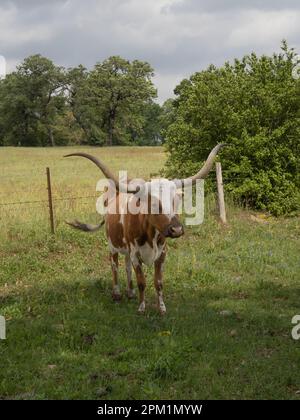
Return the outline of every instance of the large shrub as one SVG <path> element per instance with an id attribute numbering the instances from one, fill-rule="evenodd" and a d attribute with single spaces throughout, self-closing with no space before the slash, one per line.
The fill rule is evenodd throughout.
<path id="1" fill-rule="evenodd" d="M 291 213 L 299 208 L 300 168 L 300 88 L 297 67 L 299 63 L 296 53 L 283 42 L 280 53 L 270 57 L 264 56 L 259 57 L 253 53 L 220 68 L 211 66 L 206 70 L 193 74 L 189 80 L 183 80 L 175 90 L 176 98 L 173 103 L 175 120 L 168 128 L 166 136 L 166 143 L 169 154 L 166 169 L 167 175 L 184 176 L 196 172 L 210 149 L 219 142 L 229 143 L 229 147 L 223 151 L 221 156 L 226 188 L 238 200 L 244 204 L 256 209 L 268 211 L 276 215 Z"/>

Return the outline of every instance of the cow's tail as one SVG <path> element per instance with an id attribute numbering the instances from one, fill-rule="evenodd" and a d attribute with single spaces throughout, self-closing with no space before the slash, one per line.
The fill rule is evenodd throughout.
<path id="1" fill-rule="evenodd" d="M 79 222 L 81 221 L 75 220 L 71 222 L 70 221 L 66 221 L 67 224 L 76 229 L 83 230 L 81 231 L 88 232 L 93 232 L 97 231 L 104 225 L 105 221 L 106 220 L 102 220 L 99 224 L 95 225 L 87 224 Z"/>

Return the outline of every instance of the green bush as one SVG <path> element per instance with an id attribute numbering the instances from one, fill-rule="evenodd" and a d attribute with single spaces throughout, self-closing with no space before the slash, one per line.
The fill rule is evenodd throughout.
<path id="1" fill-rule="evenodd" d="M 207 70 L 193 74 L 189 80 L 183 80 L 175 90 L 176 98 L 173 103 L 175 119 L 168 129 L 166 135 L 166 144 L 169 155 L 166 166 L 166 176 L 189 176 L 198 170 L 201 162 L 205 160 L 210 149 L 220 142 L 224 142 L 229 145 L 221 154 L 225 188 L 239 202 L 252 208 L 269 212 L 275 215 L 290 214 L 299 209 L 300 167 L 300 86 L 297 54 L 282 41 L 282 53 L 259 57 L 253 53 L 220 68 L 210 66 Z"/>

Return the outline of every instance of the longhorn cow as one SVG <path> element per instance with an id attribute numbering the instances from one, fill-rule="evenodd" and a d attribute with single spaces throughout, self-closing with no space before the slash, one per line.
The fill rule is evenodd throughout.
<path id="1" fill-rule="evenodd" d="M 104 223 L 109 246 L 109 255 L 112 271 L 113 287 L 112 296 L 115 301 L 122 299 L 118 279 L 118 254 L 125 254 L 125 261 L 127 277 L 127 295 L 131 300 L 135 295 L 132 278 L 132 265 L 135 272 L 139 294 L 139 301 L 138 312 L 142 314 L 145 310 L 145 293 L 146 281 L 142 266 L 143 264 L 150 265 L 154 264 L 154 283 L 157 294 L 158 307 L 161 314 L 165 314 L 166 308 L 163 298 L 163 266 L 166 256 L 166 238 L 177 238 L 183 235 L 184 229 L 178 217 L 177 210 L 179 199 L 177 188 L 187 181 L 194 185 L 198 179 L 204 179 L 210 171 L 216 156 L 224 144 L 218 144 L 210 153 L 202 168 L 192 177 L 180 180 L 154 179 L 148 182 L 144 181 L 143 186 L 130 183 L 123 184 L 98 158 L 85 153 L 72 153 L 64 157 L 79 156 L 89 159 L 102 171 L 106 178 L 115 185 L 116 193 L 109 199 L 105 199 L 106 213 L 104 219 L 99 225 L 91 225 L 75 221 L 67 223 L 73 227 L 88 232 L 93 232 L 99 229 Z M 136 205 L 140 207 L 142 211 L 134 214 L 124 210 L 124 206 L 128 210 L 129 202 L 134 199 L 138 191 L 139 197 L 136 201 Z M 167 200 L 161 199 L 161 190 L 167 190 L 169 194 Z M 151 211 L 154 204 L 160 210 L 156 213 Z"/>

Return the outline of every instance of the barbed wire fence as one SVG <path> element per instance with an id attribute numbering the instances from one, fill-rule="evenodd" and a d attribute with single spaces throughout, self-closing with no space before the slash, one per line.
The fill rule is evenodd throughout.
<path id="1" fill-rule="evenodd" d="M 96 207 L 95 202 L 99 197 L 99 193 L 79 195 L 63 193 L 64 197 L 61 197 L 62 191 L 59 191 L 53 183 L 51 179 L 50 169 L 46 167 L 43 183 L 40 188 L 31 188 L 29 185 L 27 190 L 23 188 L 19 190 L 13 189 L 15 198 L 18 194 L 25 195 L 39 194 L 42 199 L 26 199 L 18 201 L 15 199 L 2 200 L 9 194 L 0 190 L 0 222 L 5 223 L 8 217 L 12 217 L 13 214 L 24 215 L 27 211 L 34 218 L 43 213 L 43 219 L 46 219 L 52 234 L 55 234 L 55 230 L 58 224 L 65 221 L 70 215 L 71 211 L 86 209 L 87 207 L 96 214 Z M 215 209 L 219 214 L 220 219 L 225 225 L 227 222 L 223 186 L 223 184 L 232 180 L 244 179 L 248 176 L 242 175 L 234 176 L 228 171 L 222 171 L 221 164 L 217 162 L 216 167 L 216 172 L 212 172 L 207 178 L 217 183 L 217 205 Z M 22 223 L 26 223 L 26 218 L 18 218 Z M 5 179 L 5 176 L 1 176 L 1 179 Z M 210 205 L 209 210 L 213 210 Z"/>
<path id="2" fill-rule="evenodd" d="M 12 179 L 8 176 L 0 176 L 0 181 L 7 181 L 3 190 L 0 189 L 0 227 L 3 234 L 5 227 L 9 227 L 14 224 L 19 227 L 24 224 L 30 224 L 30 221 L 46 223 L 50 228 L 51 233 L 55 235 L 55 230 L 58 225 L 66 220 L 72 212 L 89 209 L 91 214 L 96 212 L 95 200 L 100 196 L 96 194 L 75 194 L 68 191 L 62 191 L 52 182 L 49 168 L 47 168 L 38 186 L 31 187 L 30 185 L 20 188 L 15 187 L 16 178 Z M 20 200 L 16 199 L 18 196 L 22 197 Z M 23 176 L 20 180 L 24 180 Z"/>

